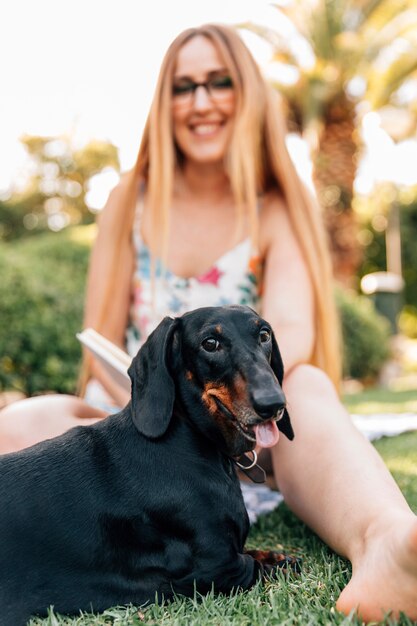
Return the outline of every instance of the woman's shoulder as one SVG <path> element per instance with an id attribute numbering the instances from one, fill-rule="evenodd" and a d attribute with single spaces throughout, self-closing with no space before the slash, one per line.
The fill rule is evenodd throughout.
<path id="1" fill-rule="evenodd" d="M 130 189 L 134 189 L 138 194 L 143 193 L 146 188 L 146 180 L 142 177 L 138 177 L 134 169 L 132 169 L 127 171 L 120 174 L 119 180 L 110 192 L 110 196 L 117 196 L 125 193 Z"/>
<path id="2" fill-rule="evenodd" d="M 125 194 L 129 189 L 135 188 L 138 194 L 144 187 L 144 182 L 142 179 L 138 179 L 133 169 L 121 174 L 118 183 L 113 188 L 110 193 L 110 196 L 119 196 Z"/>
<path id="3" fill-rule="evenodd" d="M 110 191 L 108 196 L 107 201 L 101 212 L 100 216 L 105 215 L 114 211 L 116 206 L 121 199 L 127 192 L 130 183 L 129 182 L 130 178 L 129 173 L 125 173 L 120 176 L 119 180 L 116 184 Z"/>
<path id="4" fill-rule="evenodd" d="M 260 219 L 264 220 L 269 219 L 275 219 L 280 216 L 287 213 L 287 205 L 284 196 L 277 190 L 269 190 L 264 193 L 260 198 Z"/>
<path id="5" fill-rule="evenodd" d="M 276 189 L 265 193 L 262 197 L 260 203 L 259 220 L 261 249 L 266 250 L 277 238 L 281 238 L 284 232 L 290 228 L 290 223 L 287 204 L 284 197 Z"/>
<path id="6" fill-rule="evenodd" d="M 112 216 L 120 211 L 120 207 L 130 200 L 132 194 L 139 193 L 140 185 L 141 183 L 137 181 L 133 170 L 121 174 L 120 178 L 116 185 L 111 189 L 106 203 L 100 214 L 100 221 L 105 221 L 112 218 Z"/>

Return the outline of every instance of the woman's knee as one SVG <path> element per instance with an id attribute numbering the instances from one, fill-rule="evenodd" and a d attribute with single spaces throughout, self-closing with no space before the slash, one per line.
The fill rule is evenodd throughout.
<path id="1" fill-rule="evenodd" d="M 331 398 L 337 399 L 337 392 L 332 382 L 325 372 L 317 367 L 309 364 L 301 364 L 294 367 L 284 378 L 283 388 L 286 395 L 290 397 L 296 397 L 302 394 L 310 397 L 315 396 Z"/>
<path id="2" fill-rule="evenodd" d="M 7 406 L 0 413 L 2 419 L 14 417 L 21 418 L 28 416 L 50 417 L 55 415 L 57 418 L 64 417 L 75 417 L 84 418 L 103 417 L 107 414 L 100 410 L 92 407 L 80 398 L 75 396 L 60 394 L 53 394 L 49 395 L 39 396 L 18 401 Z"/>
<path id="3" fill-rule="evenodd" d="M 46 439 L 50 439 L 62 434 L 71 428 L 78 425 L 89 425 L 106 416 L 106 413 L 88 405 L 81 399 L 74 396 L 58 395 L 46 395 L 27 399 L 16 402 L 8 406 L 0 412 L 0 454 L 17 451 L 35 444 Z"/>

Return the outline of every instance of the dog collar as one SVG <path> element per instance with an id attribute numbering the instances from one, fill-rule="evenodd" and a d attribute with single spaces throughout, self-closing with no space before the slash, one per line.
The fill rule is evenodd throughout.
<path id="1" fill-rule="evenodd" d="M 245 453 L 236 458 L 232 459 L 239 469 L 253 482 L 258 484 L 260 483 L 264 483 L 266 479 L 266 474 L 263 468 L 257 464 L 257 454 L 255 450 L 252 450 L 252 461 Z"/>

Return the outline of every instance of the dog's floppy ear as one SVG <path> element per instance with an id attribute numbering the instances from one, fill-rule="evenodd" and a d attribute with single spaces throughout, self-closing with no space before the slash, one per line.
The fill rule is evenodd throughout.
<path id="1" fill-rule="evenodd" d="M 289 415 L 287 409 L 284 409 L 284 411 L 283 415 L 279 421 L 277 423 L 278 428 L 288 439 L 292 441 L 294 438 L 294 432 L 291 423 Z"/>
<path id="2" fill-rule="evenodd" d="M 132 419 L 139 432 L 152 439 L 160 437 L 166 432 L 172 415 L 175 395 L 175 386 L 168 367 L 168 362 L 173 334 L 177 325 L 177 320 L 166 316 L 149 337 L 133 360 L 128 372 L 132 382 Z"/>
<path id="3" fill-rule="evenodd" d="M 271 367 L 281 386 L 283 381 L 284 373 L 284 368 L 282 359 L 274 333 L 272 333 L 272 344 Z M 277 423 L 278 428 L 289 440 L 293 440 L 294 436 L 294 431 L 293 431 L 289 415 L 287 409 L 285 409 L 282 417 Z"/>
<path id="4" fill-rule="evenodd" d="M 271 334 L 272 346 L 271 363 L 270 361 L 271 367 L 280 385 L 282 386 L 284 373 L 284 368 L 282 359 L 280 351 L 273 331 Z"/>

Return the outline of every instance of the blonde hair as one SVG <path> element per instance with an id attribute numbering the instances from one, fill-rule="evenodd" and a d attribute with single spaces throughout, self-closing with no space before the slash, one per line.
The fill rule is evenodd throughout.
<path id="1" fill-rule="evenodd" d="M 178 53 L 182 46 L 193 37 L 200 36 L 208 38 L 218 50 L 230 72 L 234 87 L 236 103 L 235 121 L 225 163 L 237 209 L 238 222 L 242 223 L 243 212 L 248 214 L 252 241 L 256 244 L 258 235 L 257 198 L 262 192 L 276 188 L 285 200 L 290 220 L 304 257 L 312 282 L 315 305 L 315 341 L 311 362 L 325 371 L 338 387 L 340 380 L 340 357 L 337 319 L 332 290 L 332 276 L 327 243 L 319 209 L 300 180 L 287 151 L 285 142 L 286 128 L 279 96 L 264 80 L 252 56 L 239 36 L 232 28 L 214 23 L 183 31 L 171 44 L 163 60 L 153 100 L 144 131 L 135 167 L 127 174 L 120 193 L 120 208 L 114 220 L 112 248 L 107 251 L 107 268 L 101 268 L 109 277 L 106 288 L 95 304 L 93 326 L 106 335 L 106 317 L 111 307 L 117 306 L 117 290 L 118 278 L 126 269 L 118 263 L 120 246 L 130 245 L 134 210 L 140 182 L 146 181 L 147 203 L 152 221 L 150 248 L 160 254 L 164 252 L 169 231 L 169 210 L 171 202 L 175 169 L 181 162 L 181 155 L 174 144 L 171 111 L 172 82 Z"/>

